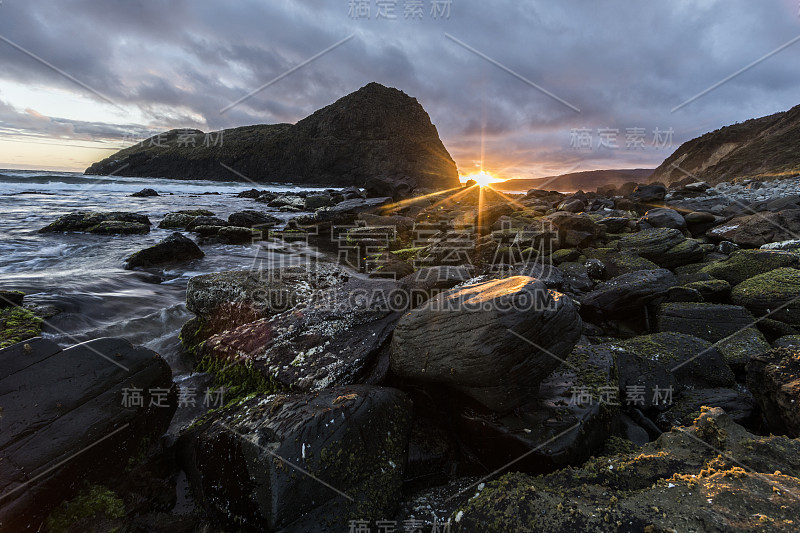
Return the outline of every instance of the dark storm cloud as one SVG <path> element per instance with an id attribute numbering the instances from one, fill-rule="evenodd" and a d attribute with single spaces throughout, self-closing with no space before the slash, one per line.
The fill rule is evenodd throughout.
<path id="1" fill-rule="evenodd" d="M 377 4 L 372 0 L 370 20 L 348 17 L 348 1 L 194 2 L 187 1 L 7 0 L 0 7 L 0 33 L 122 105 L 139 107 L 152 122 L 147 126 L 212 129 L 264 122 L 292 122 L 373 80 L 402 89 L 425 105 L 450 151 L 464 167 L 480 154 L 482 140 L 489 168 L 513 167 L 517 173 L 538 175 L 554 165 L 590 167 L 656 166 L 671 150 L 663 149 L 625 150 L 627 128 L 644 128 L 649 146 L 654 129 L 675 131 L 671 149 L 699 134 L 730 123 L 787 109 L 797 103 L 799 43 L 786 49 L 674 113 L 670 110 L 800 34 L 798 6 L 794 0 L 759 2 L 734 0 L 631 3 L 626 1 L 496 2 L 452 0 L 450 19 L 436 20 L 430 15 L 431 0 L 426 0 L 423 20 L 404 20 L 404 0 L 396 1 L 396 20 L 375 20 Z M 1 79 L 58 87 L 85 94 L 81 87 L 5 43 L 0 43 Z M 18 124 L 7 109 L 3 127 L 47 135 L 110 136 L 131 126 L 96 125 L 95 130 L 75 117 L 69 121 L 33 119 L 23 108 L 16 109 Z M 591 130 L 596 144 L 599 128 L 617 128 L 619 149 L 596 148 L 578 151 L 571 144 L 575 127 Z M 351 34 L 352 40 L 223 113 L 219 111 L 313 55 Z M 578 109 L 573 110 L 445 37 L 446 32 Z"/>

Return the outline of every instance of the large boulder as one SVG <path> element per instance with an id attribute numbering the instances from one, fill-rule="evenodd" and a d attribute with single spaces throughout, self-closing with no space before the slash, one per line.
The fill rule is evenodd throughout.
<path id="1" fill-rule="evenodd" d="M 271 317 L 261 319 L 213 336 L 203 343 L 198 351 L 198 356 L 212 365 L 234 365 L 254 370 L 284 388 L 301 391 L 318 390 L 335 385 L 353 383 L 368 377 L 403 310 L 408 307 L 408 295 L 397 282 L 388 280 L 366 280 L 351 278 L 346 282 L 318 292 L 289 310 Z"/>
<path id="2" fill-rule="evenodd" d="M 38 338 L 0 350 L 0 400 L 3 430 L 0 434 L 0 526 L 3 531 L 37 530 L 50 510 L 61 501 L 69 498 L 85 483 L 96 482 L 123 468 L 144 443 L 154 442 L 165 431 L 176 408 L 177 398 L 168 364 L 151 350 L 132 346 L 127 340 L 104 338 L 82 343 L 63 350 L 51 341 Z"/>
<path id="3" fill-rule="evenodd" d="M 177 232 L 175 232 L 154 246 L 136 252 L 127 258 L 125 264 L 125 269 L 133 269 L 139 267 L 148 267 L 170 263 L 183 262 L 204 257 L 202 250 L 190 239 Z"/>
<path id="4" fill-rule="evenodd" d="M 793 268 L 780 268 L 755 276 L 744 281 L 736 286 L 731 293 L 731 299 L 734 303 L 745 307 L 757 317 L 768 316 L 795 326 L 800 325 L 800 270 Z"/>
<path id="5" fill-rule="evenodd" d="M 305 394 L 277 395 L 253 399 L 211 415 L 184 433 L 179 443 L 179 456 L 198 499 L 212 515 L 238 528 L 266 531 L 319 531 L 326 525 L 334 530 L 345 530 L 349 520 L 379 520 L 392 516 L 399 500 L 405 465 L 405 456 L 411 424 L 411 403 L 404 394 L 394 389 L 354 385 Z"/>
<path id="6" fill-rule="evenodd" d="M 606 316 L 639 310 L 651 302 L 666 295 L 669 288 L 677 284 L 677 278 L 671 271 L 663 269 L 655 270 L 641 270 L 618 276 L 608 281 L 601 283 L 592 291 L 581 298 L 582 310 L 591 315 L 600 316 Z"/>
<path id="7" fill-rule="evenodd" d="M 452 515 L 453 532 L 541 531 L 547 533 L 574 531 L 656 532 L 667 531 L 738 531 L 779 532 L 795 530 L 800 512 L 800 465 L 797 460 L 800 449 L 800 441 L 781 437 L 764 437 L 747 432 L 718 407 L 702 412 L 692 426 L 675 428 L 634 452 L 593 458 L 578 468 L 566 468 L 541 478 L 519 473 L 509 473 L 494 481 L 464 491 L 463 504 Z"/>
<path id="8" fill-rule="evenodd" d="M 660 183 L 653 183 L 649 184 L 639 184 L 629 196 L 630 199 L 637 202 L 646 203 L 659 202 L 664 200 L 667 191 L 665 186 Z"/>
<path id="9" fill-rule="evenodd" d="M 440 294 L 406 314 L 397 325 L 392 341 L 391 369 L 397 375 L 407 379 L 450 385 L 492 410 L 506 411 L 530 401 L 536 393 L 539 383 L 561 364 L 579 338 L 582 325 L 576 309 L 570 299 L 559 293 L 549 290 L 543 282 L 526 276 L 516 276 L 504 279 L 496 279 L 460 286 Z"/>
<path id="10" fill-rule="evenodd" d="M 194 351 L 200 343 L 211 336 L 290 309 L 299 303 L 308 299 L 316 292 L 342 283 L 349 276 L 334 264 L 319 263 L 314 265 L 302 265 L 270 269 L 261 271 L 229 271 L 196 276 L 189 280 L 186 292 L 186 308 L 197 316 L 185 324 L 181 333 L 181 341 L 187 350 Z"/>
<path id="11" fill-rule="evenodd" d="M 800 348 L 795 346 L 786 348 L 777 348 L 751 359 L 747 366 L 747 383 L 760 405 L 767 428 L 775 433 L 785 433 L 795 438 L 800 437 Z"/>
<path id="12" fill-rule="evenodd" d="M 84 232 L 100 234 L 142 234 L 150 232 L 151 223 L 147 216 L 135 213 L 125 212 L 77 212 L 62 216 L 50 224 L 39 230 L 41 233 L 54 232 Z"/>
<path id="13" fill-rule="evenodd" d="M 116 153 L 88 168 L 86 174 L 130 176 L 161 176 L 169 178 L 227 180 L 243 175 L 254 181 L 316 184 L 325 183 L 331 186 L 362 186 L 369 177 L 382 175 L 414 177 L 419 188 L 443 190 L 460 186 L 457 168 L 440 139 L 436 128 L 419 102 L 401 91 L 372 82 L 294 124 L 256 125 L 205 133 L 195 130 L 172 130 Z M 227 165 L 235 172 L 228 174 L 222 167 Z"/>

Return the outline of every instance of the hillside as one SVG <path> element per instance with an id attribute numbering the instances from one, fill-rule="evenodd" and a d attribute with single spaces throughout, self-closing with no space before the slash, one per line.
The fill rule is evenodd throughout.
<path id="1" fill-rule="evenodd" d="M 651 179 L 667 184 L 684 179 L 688 176 L 714 184 L 739 178 L 753 178 L 766 179 L 784 177 L 800 173 L 800 105 L 790 110 L 724 127 L 684 143 L 654 171 Z"/>
<path id="2" fill-rule="evenodd" d="M 621 185 L 627 182 L 645 182 L 654 170 L 650 169 L 611 169 L 609 170 L 597 170 L 569 173 L 550 177 L 531 179 L 513 179 L 501 183 L 491 184 L 494 189 L 508 191 L 526 191 L 533 188 L 542 188 L 547 190 L 570 191 L 582 190 L 586 191 L 593 190 L 602 185 Z"/>
<path id="3" fill-rule="evenodd" d="M 367 178 L 380 175 L 414 178 L 420 188 L 445 189 L 459 186 L 457 169 L 426 112 L 417 100 L 396 89 L 371 83 L 294 124 L 256 125 L 224 130 L 207 135 L 199 130 L 172 130 L 120 151 L 88 168 L 85 174 L 131 176 L 147 176 L 183 179 L 237 180 L 241 177 L 224 167 L 228 166 L 252 181 L 341 186 L 363 186 Z"/>

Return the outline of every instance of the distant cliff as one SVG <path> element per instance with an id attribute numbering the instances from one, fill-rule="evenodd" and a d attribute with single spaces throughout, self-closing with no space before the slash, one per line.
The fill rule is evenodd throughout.
<path id="1" fill-rule="evenodd" d="M 456 166 L 440 139 L 427 113 L 418 102 L 401 91 L 373 82 L 294 124 L 257 125 L 234 128 L 206 134 L 198 130 L 173 130 L 151 138 L 91 165 L 84 173 L 100 175 L 138 176 L 235 181 L 242 178 L 224 166 L 254 181 L 325 185 L 334 187 L 363 185 L 372 176 L 411 177 L 420 188 L 445 189 L 460 186 Z"/>
<path id="2" fill-rule="evenodd" d="M 800 173 L 800 105 L 791 110 L 721 128 L 684 143 L 654 171 L 651 180 L 667 184 L 685 179 L 700 180 L 714 184 L 739 178 L 771 179 Z"/>
<path id="3" fill-rule="evenodd" d="M 646 182 L 653 171 L 652 169 L 613 169 L 609 170 L 598 170 L 575 172 L 551 177 L 539 178 L 510 179 L 504 182 L 492 184 L 494 189 L 509 191 L 525 191 L 535 188 L 563 191 L 575 191 L 580 190 L 593 191 L 598 187 L 604 185 L 613 185 L 618 186 L 628 182 Z"/>

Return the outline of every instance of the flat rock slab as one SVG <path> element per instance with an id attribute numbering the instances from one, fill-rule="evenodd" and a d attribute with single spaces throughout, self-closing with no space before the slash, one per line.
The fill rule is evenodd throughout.
<path id="1" fill-rule="evenodd" d="M 744 329 L 752 326 L 756 320 L 744 307 L 724 304 L 685 302 L 678 303 L 664 303 L 659 307 L 656 328 L 659 332 L 674 332 L 692 335 L 711 342 L 716 342 L 736 334 Z"/>
<path id="2" fill-rule="evenodd" d="M 101 234 L 128 234 L 149 233 L 151 224 L 147 216 L 129 212 L 75 212 L 61 217 L 39 231 L 43 233 L 50 232 L 85 232 Z"/>
<path id="3" fill-rule="evenodd" d="M 592 291 L 581 298 L 582 309 L 591 315 L 605 316 L 642 310 L 645 306 L 653 301 L 666 295 L 668 290 L 678 283 L 677 278 L 672 272 L 666 269 L 659 269 L 655 270 L 641 270 L 618 276 L 600 284 Z"/>
<path id="4" fill-rule="evenodd" d="M 210 512 L 228 522 L 265 531 L 274 531 L 288 527 L 287 531 L 320 531 L 325 525 L 345 531 L 349 520 L 373 520 L 391 517 L 400 494 L 405 464 L 405 453 L 411 427 L 411 402 L 403 393 L 395 389 L 358 385 L 330 388 L 319 392 L 254 398 L 234 407 L 215 413 L 183 435 L 179 443 L 179 457 L 199 498 Z"/>
<path id="5" fill-rule="evenodd" d="M 287 389 L 303 391 L 322 389 L 334 385 L 352 383 L 366 371 L 390 336 L 406 305 L 407 293 L 396 281 L 351 279 L 343 284 L 318 293 L 295 307 L 277 315 L 252 322 L 209 338 L 199 349 L 199 356 L 218 362 L 248 365 Z"/>
<path id="6" fill-rule="evenodd" d="M 0 522 L 3 531 L 20 531 L 28 527 L 39 527 L 42 518 L 54 506 L 80 488 L 80 480 L 97 480 L 124 466 L 145 439 L 156 439 L 165 431 L 176 408 L 176 397 L 168 364 L 153 351 L 134 346 L 122 339 L 102 338 L 76 345 L 63 350 L 50 341 L 38 338 L 0 350 L 0 405 L 2 409 L 0 440 Z M 125 394 L 134 395 L 138 388 L 142 402 L 125 403 Z"/>

